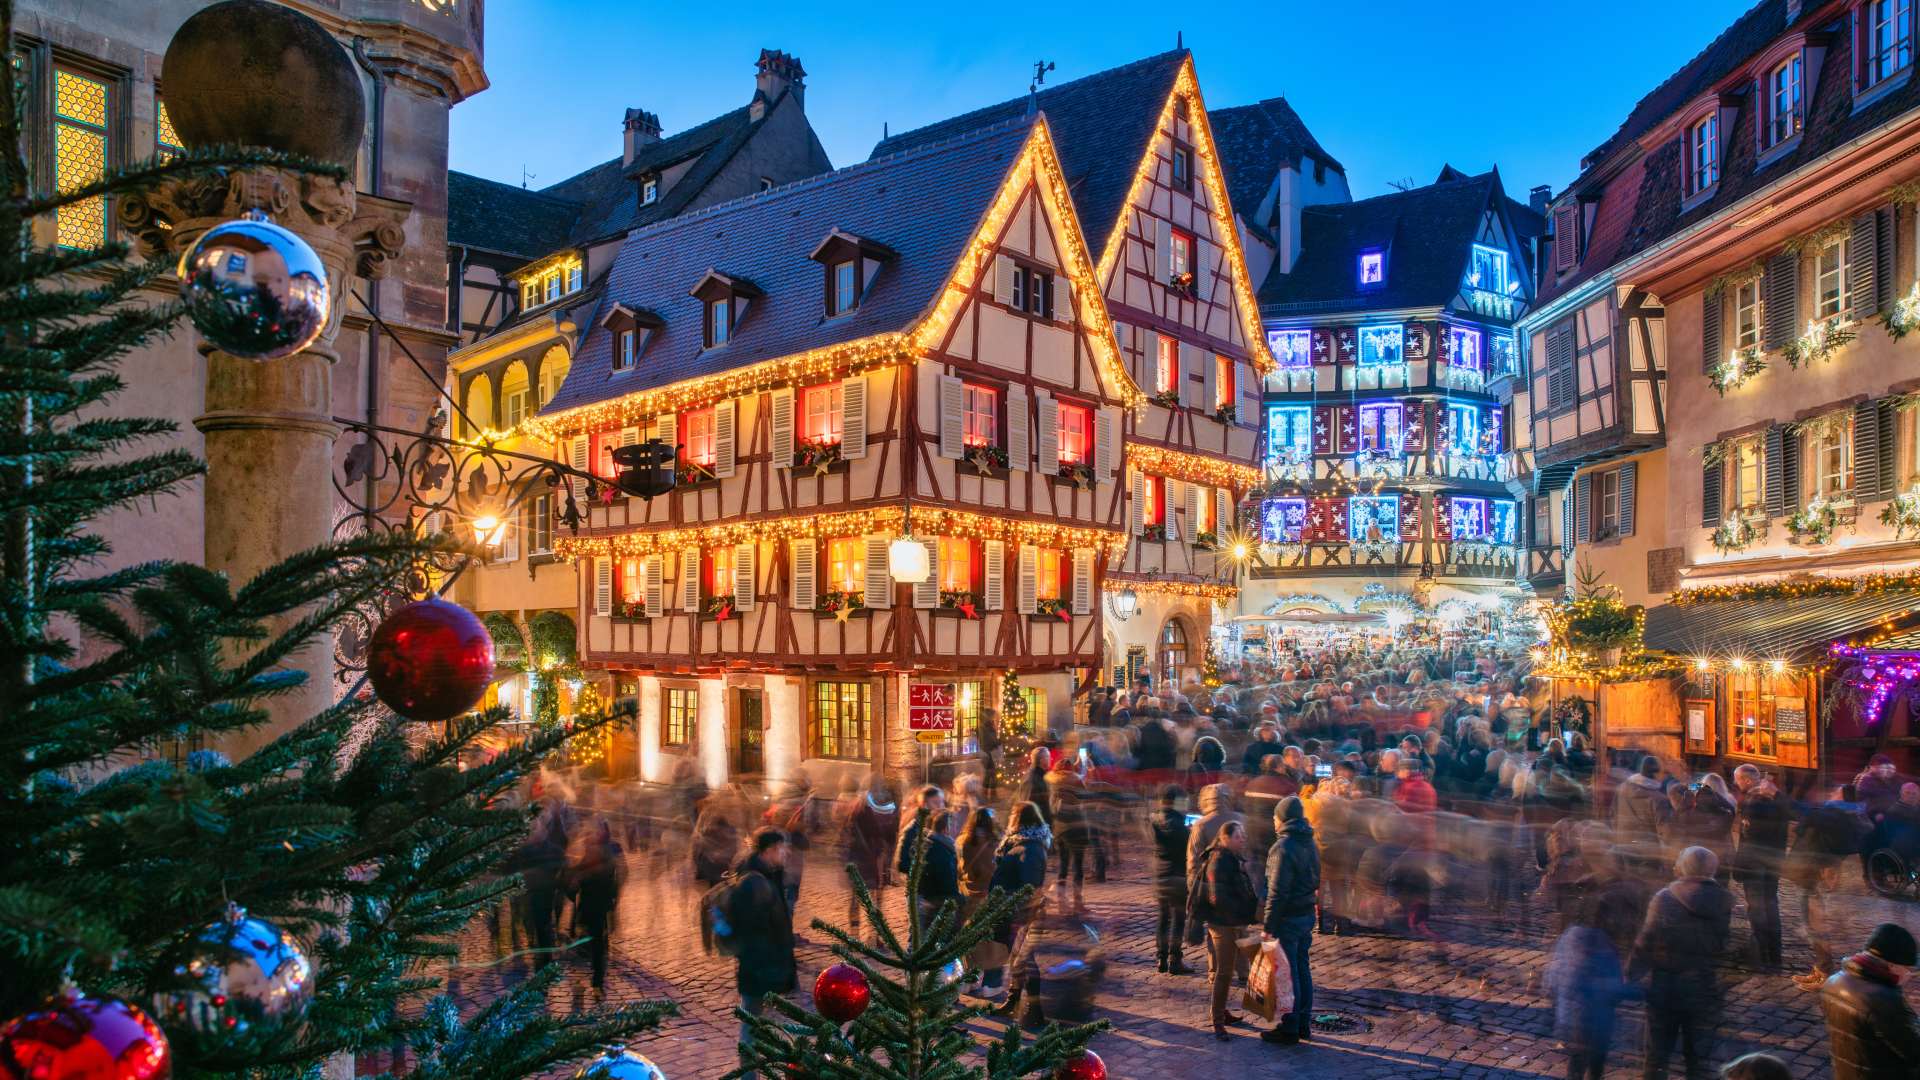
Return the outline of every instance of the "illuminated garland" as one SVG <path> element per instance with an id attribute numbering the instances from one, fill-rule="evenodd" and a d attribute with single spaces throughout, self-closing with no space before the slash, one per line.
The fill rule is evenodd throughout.
<path id="1" fill-rule="evenodd" d="M 1131 465 L 1147 473 L 1202 485 L 1247 491 L 1259 484 L 1263 474 L 1258 468 L 1192 452 L 1138 443 L 1129 443 L 1125 448 L 1125 455 Z"/>
<path id="2" fill-rule="evenodd" d="M 1209 192 L 1215 224 L 1214 242 L 1220 245 L 1234 272 L 1231 276 L 1253 366 L 1262 377 L 1277 371 L 1277 364 L 1269 350 L 1236 225 L 1232 218 L 1223 175 L 1190 56 L 1184 60 L 1153 130 L 1156 138 L 1161 130 L 1173 130 L 1173 116 L 1177 101 L 1183 96 L 1189 99 L 1190 132 L 1196 157 L 1208 167 L 1199 171 Z M 1118 219 L 1114 224 L 1100 258 L 1096 278 L 1104 282 L 1125 249 L 1131 208 L 1139 201 L 1142 189 L 1152 182 L 1159 160 L 1150 145 L 1135 173 Z"/>
<path id="3" fill-rule="evenodd" d="M 593 557 L 638 558 L 692 548 L 722 548 L 750 542 L 899 534 L 905 516 L 898 505 L 863 510 L 742 520 L 692 528 L 624 532 L 609 536 L 563 536 L 556 539 L 555 554 L 569 560 Z M 998 517 L 936 507 L 914 506 L 915 532 L 925 536 L 946 536 L 998 540 L 1067 550 L 1104 547 L 1116 557 L 1124 548 L 1127 537 L 1123 531 Z"/>
<path id="4" fill-rule="evenodd" d="M 1671 593 L 1667 601 L 1675 606 L 1712 602 L 1766 600 L 1848 595 L 1870 595 L 1889 592 L 1920 591 L 1920 569 L 1894 574 L 1872 574 L 1855 577 L 1821 577 L 1783 581 L 1690 587 Z"/>
<path id="5" fill-rule="evenodd" d="M 1157 594 L 1218 600 L 1230 600 L 1241 592 L 1237 586 L 1215 583 L 1189 582 L 1156 577 L 1138 577 L 1109 574 L 1103 583 L 1103 589 L 1113 594 L 1131 590 L 1137 594 Z"/>

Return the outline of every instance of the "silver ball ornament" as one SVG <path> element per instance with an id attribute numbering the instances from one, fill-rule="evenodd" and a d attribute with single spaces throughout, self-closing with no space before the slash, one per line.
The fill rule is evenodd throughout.
<path id="1" fill-rule="evenodd" d="M 313 964 L 296 938 L 267 920 L 250 917 L 244 909 L 230 904 L 224 918 L 202 929 L 180 955 L 152 1001 L 156 1017 L 166 1029 L 205 1046 L 230 1049 L 278 1037 L 299 1024 L 314 993 Z"/>
<path id="2" fill-rule="evenodd" d="M 950 961 L 940 969 L 939 974 L 940 985 L 944 986 L 953 984 L 961 980 L 965 974 L 965 964 L 961 959 L 957 958 Z"/>
<path id="3" fill-rule="evenodd" d="M 178 269 L 181 296 L 194 327 L 218 350 L 241 358 L 262 361 L 286 358 L 311 346 L 325 330 L 331 309 L 331 289 L 324 265 L 311 247 L 298 235 L 270 221 L 258 210 L 208 230 L 181 257 Z"/>
<path id="4" fill-rule="evenodd" d="M 585 1063 L 574 1073 L 574 1080 L 666 1080 L 665 1074 L 648 1059 L 630 1050 L 620 1049 L 609 1049 L 600 1056 Z"/>

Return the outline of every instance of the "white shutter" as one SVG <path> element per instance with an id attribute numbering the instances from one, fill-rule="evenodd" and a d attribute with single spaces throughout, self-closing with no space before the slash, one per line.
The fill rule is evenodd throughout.
<path id="1" fill-rule="evenodd" d="M 1172 232 L 1170 223 L 1164 219 L 1155 219 L 1156 232 L 1155 241 L 1155 282 L 1165 286 L 1171 275 L 1171 260 Z"/>
<path id="2" fill-rule="evenodd" d="M 939 457 L 959 460 L 964 454 L 964 382 L 959 376 L 939 376 L 938 393 L 939 425 Z"/>
<path id="3" fill-rule="evenodd" d="M 791 601 L 793 608 L 801 610 L 812 610 L 817 604 L 816 573 L 817 543 L 811 538 L 797 538 L 789 541 L 791 576 Z"/>
<path id="4" fill-rule="evenodd" d="M 1094 572 L 1094 551 L 1090 549 L 1075 549 L 1073 553 L 1073 575 L 1071 599 L 1072 613 L 1076 615 L 1089 615 L 1093 612 Z"/>
<path id="5" fill-rule="evenodd" d="M 995 611 L 1001 610 L 1004 604 L 1004 580 L 1005 542 L 1001 540 L 987 540 L 984 545 L 984 559 L 983 604 L 986 610 Z"/>
<path id="6" fill-rule="evenodd" d="M 1119 440 L 1118 435 L 1117 417 L 1111 409 L 1102 408 L 1099 412 L 1095 435 L 1096 441 L 1095 464 L 1097 482 L 1107 482 L 1111 480 L 1116 466 L 1115 456 Z"/>
<path id="7" fill-rule="evenodd" d="M 1006 254 L 996 254 L 994 264 L 994 276 L 993 295 L 995 300 L 1004 305 L 1012 305 L 1016 268 L 1014 261 Z"/>
<path id="8" fill-rule="evenodd" d="M 779 388 L 770 393 L 770 436 L 773 468 L 791 467 L 793 463 L 795 440 L 795 408 L 794 391 L 790 388 Z"/>
<path id="9" fill-rule="evenodd" d="M 701 567 L 701 552 L 698 547 L 684 549 L 681 556 L 681 572 L 680 576 L 681 606 L 684 612 L 698 613 L 700 609 L 701 591 L 700 571 Z"/>
<path id="10" fill-rule="evenodd" d="M 1219 403 L 1218 374 L 1218 360 L 1214 355 L 1204 350 L 1199 350 L 1202 381 L 1201 399 L 1198 403 L 1199 407 L 1210 412 L 1216 408 Z"/>
<path id="11" fill-rule="evenodd" d="M 1063 273 L 1056 278 L 1055 304 L 1053 313 L 1055 320 L 1062 323 L 1072 323 L 1074 319 L 1074 291 L 1073 282 Z"/>
<path id="12" fill-rule="evenodd" d="M 918 609 L 931 609 L 939 607 L 940 587 L 939 544 L 937 540 L 932 538 L 922 541 L 927 551 L 928 565 L 929 572 L 924 580 L 915 584 L 913 588 L 913 606 Z"/>
<path id="13" fill-rule="evenodd" d="M 663 615 L 665 608 L 664 585 L 664 554 L 655 554 L 648 558 L 644 567 L 645 581 L 645 607 L 648 618 Z"/>
<path id="14" fill-rule="evenodd" d="M 1058 405 L 1047 391 L 1035 390 L 1036 413 L 1038 424 L 1036 456 L 1038 469 L 1044 475 L 1058 472 L 1059 464 L 1058 441 Z"/>
<path id="15" fill-rule="evenodd" d="M 596 557 L 594 561 L 594 614 L 598 616 L 608 616 L 612 614 L 613 598 L 613 574 L 612 559 L 605 557 Z"/>
<path id="16" fill-rule="evenodd" d="M 1232 503 L 1228 490 L 1224 488 L 1218 488 L 1214 490 L 1215 504 L 1215 529 L 1216 535 L 1223 533 L 1236 524 L 1231 520 L 1232 510 Z"/>
<path id="17" fill-rule="evenodd" d="M 868 413 L 867 381 L 864 375 L 857 375 L 842 381 L 842 456 L 848 460 L 863 458 L 867 455 Z"/>
<path id="18" fill-rule="evenodd" d="M 870 535 L 865 538 L 865 554 L 863 591 L 865 606 L 869 608 L 886 608 L 892 606 L 891 580 L 888 567 L 888 538 L 878 535 Z"/>
<path id="19" fill-rule="evenodd" d="M 1037 577 L 1038 569 L 1037 560 L 1038 550 L 1034 545 L 1022 544 L 1019 551 L 1018 562 L 1017 609 L 1020 614 L 1037 614 Z"/>
<path id="20" fill-rule="evenodd" d="M 640 432 L 638 427 L 626 427 L 619 430 L 618 446 L 624 447 L 636 445 L 640 440 Z M 669 432 L 671 430 L 671 417 L 668 421 Z"/>
<path id="21" fill-rule="evenodd" d="M 1193 505 L 1192 496 L 1196 486 L 1169 478 L 1163 478 L 1166 511 L 1165 516 L 1166 535 L 1169 540 L 1179 540 L 1182 536 L 1181 514 L 1175 511 L 1177 507 L 1184 507 L 1186 511 L 1186 518 L 1190 523 L 1193 518 Z"/>
<path id="22" fill-rule="evenodd" d="M 570 463 L 573 469 L 583 472 L 590 471 L 590 440 L 588 436 L 576 436 L 571 440 L 570 453 Z M 572 495 L 582 513 L 586 513 L 585 498 L 586 479 L 578 476 L 568 478 Z"/>
<path id="23" fill-rule="evenodd" d="M 1211 245 L 1205 239 L 1195 239 L 1195 264 L 1194 268 L 1196 296 L 1203 302 L 1208 300 L 1212 282 L 1212 276 L 1210 268 Z"/>
<path id="24" fill-rule="evenodd" d="M 1197 535 L 1201 518 L 1201 509 L 1203 502 L 1211 498 L 1207 490 L 1202 484 L 1182 483 L 1185 489 L 1187 513 L 1184 527 L 1187 533 Z"/>
<path id="25" fill-rule="evenodd" d="M 756 587 L 755 572 L 755 562 L 758 545 L 750 542 L 737 545 L 734 550 L 734 599 L 736 609 L 742 612 L 750 611 L 754 609 Z"/>
<path id="26" fill-rule="evenodd" d="M 679 441 L 677 414 L 668 413 L 655 417 L 653 424 L 653 438 L 658 440 L 670 449 L 676 450 L 675 459 L 679 456 L 677 452 Z M 623 445 L 626 445 L 625 438 L 626 433 L 623 431 Z"/>
<path id="27" fill-rule="evenodd" d="M 1179 342 L 1177 350 L 1178 364 L 1177 375 L 1178 402 L 1182 405 L 1193 405 L 1198 404 L 1193 400 L 1197 392 L 1193 386 L 1193 376 L 1199 374 L 1201 352 L 1198 348 L 1185 342 Z"/>
<path id="28" fill-rule="evenodd" d="M 1007 391 L 1006 409 L 1007 425 L 1006 446 L 1011 469 L 1026 471 L 1030 466 L 1030 453 L 1029 440 L 1030 424 L 1027 391 L 1022 387 L 1010 386 Z"/>
<path id="29" fill-rule="evenodd" d="M 716 477 L 727 478 L 735 474 L 737 462 L 736 421 L 738 402 L 732 398 L 715 403 L 713 425 L 715 454 L 713 471 Z"/>
<path id="30" fill-rule="evenodd" d="M 1147 485 L 1145 474 L 1136 469 L 1131 471 L 1131 494 L 1129 516 L 1129 530 L 1131 534 L 1137 536 L 1141 534 L 1143 529 L 1143 519 Z"/>

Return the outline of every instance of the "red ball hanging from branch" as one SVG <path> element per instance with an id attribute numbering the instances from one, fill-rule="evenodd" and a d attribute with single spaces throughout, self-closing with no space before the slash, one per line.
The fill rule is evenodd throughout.
<path id="1" fill-rule="evenodd" d="M 36 1010 L 17 1017 L 0 1028 L 0 1076 L 10 1080 L 166 1080 L 171 1074 L 170 1046 L 160 1028 L 138 1007 L 112 997 L 90 997 L 71 987 Z"/>
<path id="2" fill-rule="evenodd" d="M 836 963 L 821 972 L 814 986 L 814 1005 L 819 1014 L 836 1023 L 846 1023 L 856 1019 L 864 1012 L 870 1003 L 871 989 L 866 975 L 856 967 L 843 963 Z"/>
<path id="3" fill-rule="evenodd" d="M 1055 1080 L 1106 1080 L 1107 1068 L 1098 1054 L 1089 1049 L 1083 1049 L 1079 1054 L 1063 1063 L 1057 1068 L 1054 1074 Z"/>
<path id="4" fill-rule="evenodd" d="M 376 629 L 369 646 L 369 676 L 377 698 L 399 715 L 413 721 L 434 722 L 446 720 L 464 713 L 481 700 L 494 675 L 493 640 L 480 620 L 464 607 L 435 597 L 407 604 L 389 614 Z"/>

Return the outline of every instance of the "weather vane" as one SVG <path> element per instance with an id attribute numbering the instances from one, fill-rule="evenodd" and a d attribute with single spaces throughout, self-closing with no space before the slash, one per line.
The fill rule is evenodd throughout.
<path id="1" fill-rule="evenodd" d="M 1035 62 L 1034 67 L 1034 76 L 1029 89 L 1030 93 L 1035 93 L 1044 84 L 1047 73 L 1054 70 L 1056 66 L 1054 62 L 1042 59 Z"/>

